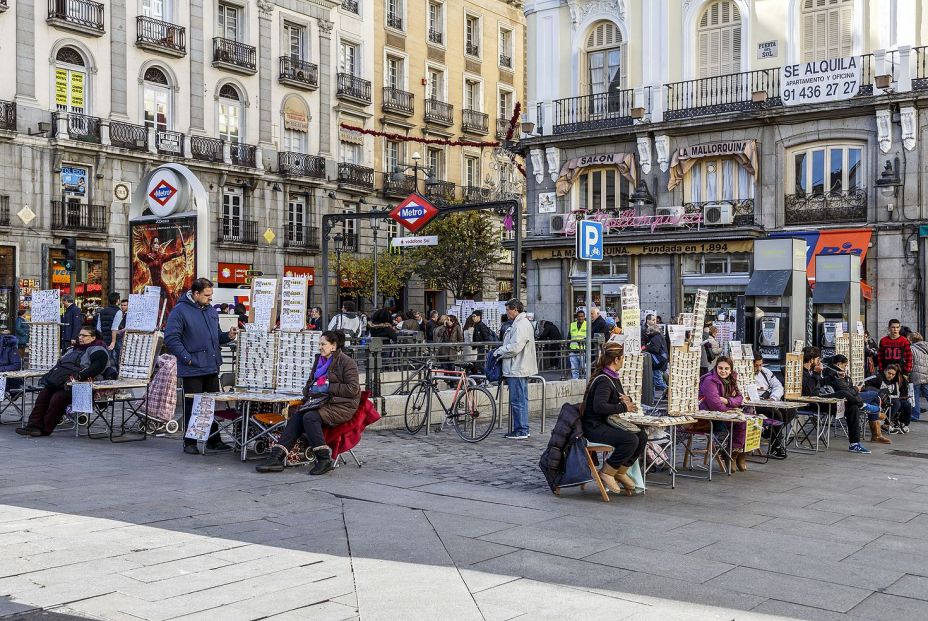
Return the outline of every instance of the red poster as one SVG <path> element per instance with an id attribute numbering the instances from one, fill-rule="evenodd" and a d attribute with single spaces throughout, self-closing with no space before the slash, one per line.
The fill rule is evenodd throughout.
<path id="1" fill-rule="evenodd" d="M 161 287 L 162 299 L 166 299 L 168 312 L 173 308 L 180 296 L 190 288 L 196 276 L 196 218 L 191 217 L 163 219 L 152 221 L 130 223 L 131 249 L 131 293 L 141 293 L 147 285 Z"/>
<path id="2" fill-rule="evenodd" d="M 251 264 L 225 263 L 221 262 L 218 265 L 217 282 L 221 285 L 233 285 L 248 284 L 247 277 L 247 272 L 252 269 Z"/>

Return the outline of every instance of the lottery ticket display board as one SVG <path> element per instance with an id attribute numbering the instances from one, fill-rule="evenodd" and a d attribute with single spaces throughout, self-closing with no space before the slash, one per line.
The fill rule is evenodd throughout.
<path id="1" fill-rule="evenodd" d="M 56 363 L 60 354 L 60 325 L 56 323 L 30 323 L 29 362 L 29 370 L 50 370 Z"/>
<path id="2" fill-rule="evenodd" d="M 119 377 L 127 379 L 141 379 L 148 380 L 151 376 L 156 352 L 155 350 L 161 333 L 125 331 L 120 358 Z M 154 300 L 160 303 L 160 296 Z"/>

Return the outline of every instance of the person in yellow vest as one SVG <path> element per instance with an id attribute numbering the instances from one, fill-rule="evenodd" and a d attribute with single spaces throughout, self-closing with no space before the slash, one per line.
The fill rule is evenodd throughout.
<path id="1" fill-rule="evenodd" d="M 569 362 L 572 379 L 580 379 L 583 375 L 585 343 L 587 332 L 589 328 L 586 318 L 584 310 L 578 310 L 576 314 L 576 320 L 569 324 L 569 331 L 570 345 Z"/>

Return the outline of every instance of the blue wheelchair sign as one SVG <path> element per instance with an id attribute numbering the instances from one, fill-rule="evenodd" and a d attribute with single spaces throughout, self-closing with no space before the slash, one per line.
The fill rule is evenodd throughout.
<path id="1" fill-rule="evenodd" d="M 603 227 L 602 223 L 590 220 L 580 220 L 577 232 L 577 255 L 579 259 L 589 261 L 602 261 L 604 257 L 603 240 Z"/>

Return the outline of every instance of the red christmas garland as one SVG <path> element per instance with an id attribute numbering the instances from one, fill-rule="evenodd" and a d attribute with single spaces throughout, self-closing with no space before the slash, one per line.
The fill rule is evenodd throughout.
<path id="1" fill-rule="evenodd" d="M 382 137 L 391 140 L 405 142 L 415 142 L 428 145 L 460 146 L 477 147 L 496 147 L 501 145 L 498 141 L 490 142 L 482 142 L 463 140 L 433 139 L 416 137 L 364 128 L 342 123 L 341 128 L 367 135 Z"/>
<path id="2" fill-rule="evenodd" d="M 512 140 L 516 124 L 520 116 L 521 110 L 521 103 L 517 102 L 515 105 L 512 117 L 510 118 L 509 125 L 507 131 L 506 137 L 506 141 L 510 141 Z"/>

